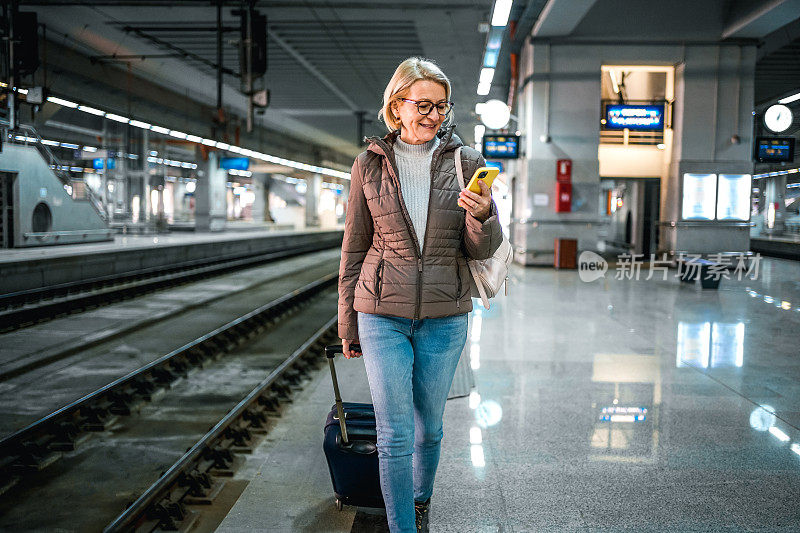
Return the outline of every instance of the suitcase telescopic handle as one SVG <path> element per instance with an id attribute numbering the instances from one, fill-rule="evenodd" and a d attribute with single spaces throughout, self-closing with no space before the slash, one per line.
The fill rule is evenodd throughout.
<path id="1" fill-rule="evenodd" d="M 349 445 L 344 412 L 334 362 L 335 355 L 343 353 L 343 345 L 329 345 L 325 347 L 325 354 L 328 360 L 334 389 L 336 407 L 341 431 L 342 443 L 345 445 Z M 350 348 L 356 351 L 361 351 L 360 345 L 353 343 Z"/>
<path id="2" fill-rule="evenodd" d="M 334 358 L 336 354 L 343 354 L 343 345 L 329 345 L 325 347 L 325 354 L 327 358 L 332 359 Z M 361 350 L 360 344 L 356 343 L 352 343 L 350 346 L 352 350 L 354 350 L 359 353 Z"/>

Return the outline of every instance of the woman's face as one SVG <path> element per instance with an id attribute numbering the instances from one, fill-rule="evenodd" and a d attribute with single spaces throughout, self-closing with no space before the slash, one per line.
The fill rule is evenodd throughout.
<path id="1" fill-rule="evenodd" d="M 412 144 L 422 144 L 433 139 L 446 117 L 439 114 L 435 104 L 447 101 L 445 87 L 438 83 L 428 80 L 418 80 L 410 86 L 408 93 L 403 98 L 418 101 L 426 100 L 433 103 L 434 107 L 428 115 L 421 115 L 415 103 L 398 100 L 394 101 L 392 105 L 393 112 L 401 119 L 401 139 L 405 142 Z"/>

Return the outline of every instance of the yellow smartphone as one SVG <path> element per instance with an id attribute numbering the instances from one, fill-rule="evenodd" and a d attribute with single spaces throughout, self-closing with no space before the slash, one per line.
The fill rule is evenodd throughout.
<path id="1" fill-rule="evenodd" d="M 477 194 L 482 193 L 477 180 L 483 180 L 491 190 L 492 183 L 499 173 L 499 169 L 494 167 L 479 167 L 473 175 L 466 188 Z"/>

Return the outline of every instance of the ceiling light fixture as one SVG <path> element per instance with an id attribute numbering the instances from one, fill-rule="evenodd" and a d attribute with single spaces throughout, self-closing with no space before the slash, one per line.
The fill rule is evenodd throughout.
<path id="1" fill-rule="evenodd" d="M 512 0 L 497 0 L 494 7 L 492 18 L 491 25 L 495 27 L 499 27 L 506 26 L 509 18 L 512 4 Z"/>
<path id="2" fill-rule="evenodd" d="M 52 103 L 102 117 L 125 124 L 129 124 L 164 135 L 168 135 L 176 138 L 209 146 L 215 146 L 219 149 L 242 154 L 249 153 L 253 157 L 268 162 L 281 164 L 295 168 L 348 180 L 351 178 L 349 173 L 332 169 L 284 159 L 221 142 L 215 141 L 197 136 L 136 120 L 112 113 L 106 112 L 96 108 L 79 104 L 75 102 L 54 96 L 50 96 L 46 99 Z M 0 87 L 7 87 L 6 83 L 0 82 Z M 54 142 L 51 146 L 58 146 L 60 143 Z M 506 0 L 500 0 L 500 3 L 506 4 Z M 509 10 L 511 2 L 507 1 Z M 43 144 L 50 144 L 44 140 Z M 193 164 L 193 169 L 197 166 Z"/>
<path id="3" fill-rule="evenodd" d="M 799 92 L 795 94 L 779 100 L 780 105 L 781 104 L 786 104 L 800 100 L 800 92 Z"/>

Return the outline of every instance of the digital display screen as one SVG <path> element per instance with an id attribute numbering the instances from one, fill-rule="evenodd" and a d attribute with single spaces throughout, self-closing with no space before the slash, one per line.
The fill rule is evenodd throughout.
<path id="1" fill-rule="evenodd" d="M 104 168 L 104 158 L 94 158 L 93 161 L 93 169 L 99 170 Z M 111 158 L 105 160 L 105 168 L 110 169 L 115 169 L 116 165 L 115 163 L 115 159 L 109 159 Z"/>
<path id="2" fill-rule="evenodd" d="M 685 220 L 713 220 L 715 217 L 715 205 L 717 190 L 717 178 L 716 174 L 694 174 L 686 173 L 683 177 L 683 191 L 682 218 Z"/>
<path id="3" fill-rule="evenodd" d="M 717 220 L 749 220 L 750 216 L 751 182 L 751 176 L 748 174 L 720 174 L 718 182 L 717 215 Z"/>
<path id="4" fill-rule="evenodd" d="M 792 162 L 794 158 L 795 144 L 795 139 L 790 137 L 785 138 L 771 137 L 756 137 L 755 158 L 758 162 L 766 163 L 769 162 Z"/>
<path id="5" fill-rule="evenodd" d="M 482 150 L 483 156 L 487 159 L 514 159 L 519 157 L 519 137 L 515 135 L 493 134 L 484 134 L 482 144 Z"/>
<path id="6" fill-rule="evenodd" d="M 249 159 L 246 157 L 224 157 L 220 159 L 220 168 L 226 170 L 240 170 L 244 171 L 248 170 L 249 166 Z"/>
<path id="7" fill-rule="evenodd" d="M 503 163 L 498 161 L 486 161 L 486 165 L 485 166 L 493 168 L 497 168 L 501 174 L 504 170 Z"/>
<path id="8" fill-rule="evenodd" d="M 606 106 L 605 129 L 626 129 L 642 131 L 659 131 L 664 129 L 664 113 L 665 107 L 663 104 L 653 105 L 621 105 L 611 104 Z"/>

